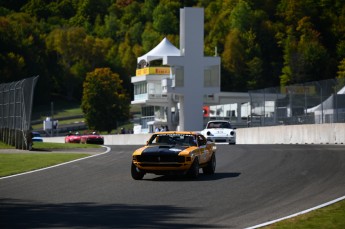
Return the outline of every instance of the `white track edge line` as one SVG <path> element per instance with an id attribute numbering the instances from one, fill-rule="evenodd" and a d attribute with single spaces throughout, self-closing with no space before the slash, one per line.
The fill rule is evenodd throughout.
<path id="1" fill-rule="evenodd" d="M 110 152 L 111 148 L 106 146 L 101 146 L 107 149 L 105 152 L 93 155 L 92 155 L 85 157 L 70 161 L 66 162 L 51 166 L 43 168 L 30 171 L 18 174 L 11 175 L 9 176 L 1 177 L 0 180 L 6 179 L 19 176 L 28 174 L 45 170 L 57 167 L 68 164 L 83 160 L 102 155 Z"/>
<path id="2" fill-rule="evenodd" d="M 246 229 L 254 229 L 270 225 L 278 222 L 281 221 L 298 216 L 304 214 L 308 213 L 315 210 L 328 206 L 337 202 L 341 201 L 345 199 L 345 196 L 341 196 L 343 197 L 340 197 L 331 201 L 325 203 L 312 208 L 308 209 L 305 210 L 291 215 L 274 220 L 270 221 L 257 225 L 245 228 Z"/>

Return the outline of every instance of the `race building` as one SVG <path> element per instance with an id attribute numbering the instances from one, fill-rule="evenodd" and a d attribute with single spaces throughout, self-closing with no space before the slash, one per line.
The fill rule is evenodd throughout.
<path id="1" fill-rule="evenodd" d="M 166 37 L 154 48 L 146 54 L 137 58 L 137 66 L 136 75 L 130 78 L 134 86 L 134 100 L 131 102 L 132 106 L 139 106 L 141 111 L 140 118 L 134 128 L 134 133 L 146 133 L 160 130 L 158 129 L 201 131 L 209 119 L 227 119 L 232 122 L 234 127 L 296 124 L 311 123 L 338 122 L 344 119 L 345 104 L 343 99 L 345 92 L 343 83 L 339 80 L 330 90 L 322 83 L 307 83 L 303 85 L 296 85 L 252 91 L 248 93 L 230 92 L 220 92 L 221 83 L 220 58 L 215 51 L 215 56 L 204 56 L 204 8 L 186 8 L 180 9 L 180 48 L 175 47 Z"/>
<path id="2" fill-rule="evenodd" d="M 220 59 L 217 55 L 209 57 L 204 57 L 204 12 L 202 8 L 191 8 L 187 7 L 180 10 L 180 49 L 176 48 L 166 37 L 154 48 L 146 54 L 137 59 L 137 66 L 136 75 L 131 78 L 131 81 L 134 85 L 134 99 L 130 104 L 140 106 L 141 112 L 140 125 L 135 126 L 134 133 L 142 133 L 153 132 L 157 129 L 182 130 L 200 131 L 204 128 L 205 117 L 209 117 L 212 110 L 208 106 L 223 104 L 236 104 L 234 113 L 239 121 L 241 118 L 241 104 L 249 101 L 249 97 L 248 93 L 230 93 L 220 92 Z"/>

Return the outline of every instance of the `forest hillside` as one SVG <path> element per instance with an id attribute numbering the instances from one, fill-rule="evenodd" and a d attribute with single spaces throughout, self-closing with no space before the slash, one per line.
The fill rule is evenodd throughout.
<path id="1" fill-rule="evenodd" d="M 60 0 L 53 1 L 43 0 L 14 1 L 0 0 L 0 84 L 38 75 L 40 76 L 36 89 L 40 92 L 40 96 L 34 100 L 38 103 L 47 103 L 53 95 L 62 95 L 79 102 L 82 95 L 82 86 L 87 74 L 97 68 L 109 68 L 119 75 L 128 94 L 132 96 L 132 86 L 129 78 L 135 74 L 137 56 L 143 55 L 154 47 L 166 36 L 175 46 L 179 48 L 179 19 L 180 7 L 203 7 L 205 15 L 205 55 L 212 56 L 216 50 L 222 61 L 221 91 L 246 91 L 254 89 L 341 77 L 345 77 L 345 0 L 303 0 L 299 1 L 283 0 L 195 0 L 188 1 L 168 0 Z"/>

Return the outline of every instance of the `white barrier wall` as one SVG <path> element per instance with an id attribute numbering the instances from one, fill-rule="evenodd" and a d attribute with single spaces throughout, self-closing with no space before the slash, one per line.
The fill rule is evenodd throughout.
<path id="1" fill-rule="evenodd" d="M 345 123 L 339 123 L 335 124 L 323 124 L 301 125 L 274 126 L 270 127 L 262 127 L 242 128 L 236 129 L 236 136 L 237 144 L 345 144 Z M 151 134 L 122 134 L 117 135 L 104 135 L 105 145 L 144 145 L 151 135 Z M 53 142 L 64 143 L 64 137 L 53 137 L 49 138 L 43 138 L 43 142 Z"/>
<path id="2" fill-rule="evenodd" d="M 237 129 L 236 134 L 237 144 L 345 144 L 345 123 L 336 123 L 332 124 L 322 124 L 300 125 L 275 126 L 269 127 L 259 127 L 245 128 Z"/>
<path id="3" fill-rule="evenodd" d="M 105 135 L 104 138 L 105 145 L 144 145 L 149 139 L 152 134 L 120 134 L 118 135 Z"/>

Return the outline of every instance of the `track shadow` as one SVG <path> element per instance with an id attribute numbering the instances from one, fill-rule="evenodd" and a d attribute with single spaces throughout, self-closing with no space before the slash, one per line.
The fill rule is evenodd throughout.
<path id="1" fill-rule="evenodd" d="M 210 175 L 206 175 L 201 173 L 197 179 L 192 179 L 187 176 L 183 175 L 167 175 L 156 177 L 152 179 L 147 179 L 145 180 L 156 181 L 208 181 L 224 179 L 233 178 L 240 176 L 241 173 L 234 172 L 232 173 L 217 173 Z"/>
<path id="2" fill-rule="evenodd" d="M 190 224 L 181 222 L 188 222 L 188 218 L 191 218 L 190 214 L 198 210 L 191 208 L 184 208 L 165 205 L 161 206 L 111 204 L 101 205 L 93 203 L 76 203 L 50 204 L 34 202 L 23 202 L 18 200 L 8 199 L 0 199 L 0 228 L 159 228 L 163 229 L 174 228 L 220 228 L 212 225 L 202 224 Z"/>
<path id="3" fill-rule="evenodd" d="M 32 152 L 51 152 L 52 150 L 45 149 L 39 148 L 34 148 L 34 147 L 29 151 Z"/>

